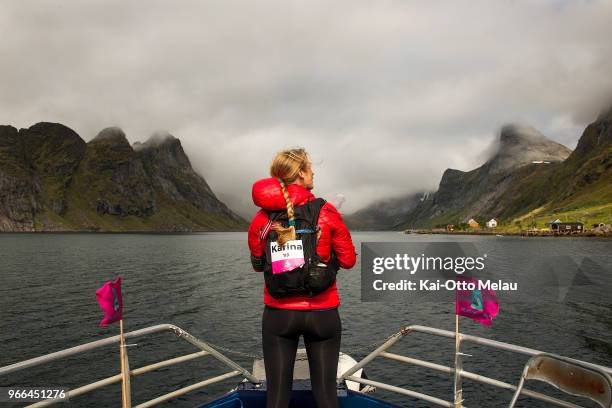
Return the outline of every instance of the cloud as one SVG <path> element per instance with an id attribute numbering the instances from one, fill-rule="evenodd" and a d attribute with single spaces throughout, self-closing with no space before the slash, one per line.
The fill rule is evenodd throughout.
<path id="1" fill-rule="evenodd" d="M 353 211 L 378 198 L 435 188 L 447 166 L 467 170 L 477 166 L 504 122 L 528 123 L 552 138 L 573 148 L 584 126 L 595 118 L 612 91 L 611 3 L 602 1 L 448 1 L 444 2 L 362 1 L 263 1 L 259 2 L 211 1 L 122 1 L 16 0 L 0 4 L 0 86 L 0 123 L 25 127 L 42 120 L 66 123 L 88 141 L 107 126 L 121 126 L 131 142 L 142 141 L 154 132 L 166 130 L 181 140 L 194 164 L 221 198 L 246 216 L 253 212 L 249 188 L 256 177 L 263 177 L 275 152 L 287 146 L 305 146 L 314 158 L 316 193 L 331 199 L 341 193 L 346 199 L 342 211 Z"/>

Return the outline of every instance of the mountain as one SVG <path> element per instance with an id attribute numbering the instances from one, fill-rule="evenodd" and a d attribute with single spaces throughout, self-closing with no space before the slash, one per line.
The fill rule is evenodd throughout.
<path id="1" fill-rule="evenodd" d="M 496 153 L 485 163 L 476 169 L 466 172 L 454 169 L 447 169 L 442 176 L 438 190 L 408 215 L 402 226 L 408 228 L 418 226 L 432 227 L 449 223 L 454 224 L 466 221 L 470 218 L 487 218 L 500 217 L 500 210 L 496 204 L 511 186 L 517 182 L 516 174 L 518 169 L 527 168 L 531 171 L 537 171 L 556 162 L 562 161 L 570 155 L 571 150 L 562 145 L 548 139 L 532 127 L 512 125 L 506 125 L 501 130 Z"/>
<path id="2" fill-rule="evenodd" d="M 344 216 L 344 221 L 350 229 L 368 231 L 393 230 L 403 223 L 408 215 L 413 210 L 423 201 L 428 197 L 429 193 L 414 193 L 395 198 L 379 200 L 358 211 Z"/>
<path id="3" fill-rule="evenodd" d="M 576 219 L 590 220 L 611 223 L 612 207 L 612 109 L 600 114 L 596 121 L 587 126 L 578 142 L 577 147 L 565 161 L 544 168 L 537 172 L 530 172 L 526 169 L 522 169 L 515 174 L 516 181 L 508 191 L 506 196 L 498 203 L 501 217 L 508 219 L 520 218 L 524 215 L 534 216 L 557 215 L 565 214 Z"/>
<path id="4" fill-rule="evenodd" d="M 548 216 L 563 214 L 574 216 L 572 211 L 600 206 L 609 207 L 612 202 L 612 113 L 612 109 L 601 114 L 596 121 L 586 128 L 574 152 L 561 145 L 546 138 L 533 128 L 513 125 L 503 127 L 499 139 L 499 148 L 490 160 L 476 169 L 466 172 L 449 168 L 444 172 L 437 191 L 408 214 L 400 228 L 428 227 L 464 222 L 471 217 L 481 222 L 494 217 L 505 222 L 519 222 L 528 217 L 542 216 L 541 223 Z M 589 214 L 593 217 L 608 214 L 607 210 Z"/>
<path id="5" fill-rule="evenodd" d="M 246 223 L 217 198 L 203 178 L 195 172 L 178 139 L 168 135 L 155 135 L 148 141 L 131 146 L 122 130 L 114 127 L 104 129 L 87 144 L 71 129 L 57 123 L 39 123 L 29 128 L 19 130 L 10 126 L 0 126 L 0 231 L 47 231 L 70 230 L 129 231 L 196 231 L 245 229 Z"/>
<path id="6" fill-rule="evenodd" d="M 507 125 L 501 128 L 497 151 L 482 167 L 485 172 L 489 174 L 501 173 L 511 171 L 517 168 L 537 162 L 560 162 L 567 158 L 572 151 L 564 146 L 547 138 L 534 128 L 530 126 L 512 125 Z"/>

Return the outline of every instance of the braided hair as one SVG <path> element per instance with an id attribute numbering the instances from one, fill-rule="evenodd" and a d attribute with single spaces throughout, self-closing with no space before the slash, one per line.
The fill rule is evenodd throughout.
<path id="1" fill-rule="evenodd" d="M 270 170 L 271 176 L 278 179 L 281 187 L 282 193 L 286 203 L 286 208 L 289 222 L 289 226 L 285 228 L 279 225 L 275 225 L 273 229 L 278 235 L 278 243 L 281 247 L 288 241 L 296 239 L 294 208 L 287 189 L 287 184 L 293 183 L 299 176 L 299 172 L 306 169 L 309 163 L 309 158 L 307 152 L 302 148 L 296 148 L 279 152 L 274 159 L 271 165 Z"/>

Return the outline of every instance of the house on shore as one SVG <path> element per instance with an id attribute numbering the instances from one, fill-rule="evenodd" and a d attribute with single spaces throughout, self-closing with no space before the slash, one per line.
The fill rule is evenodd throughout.
<path id="1" fill-rule="evenodd" d="M 492 219 L 486 222 L 486 227 L 489 228 L 496 228 L 498 225 L 498 221 L 494 218 L 492 218 Z"/>
<path id="2" fill-rule="evenodd" d="M 478 222 L 472 218 L 470 218 L 467 223 L 470 228 L 475 228 L 473 229 L 480 228 L 480 226 Z"/>
<path id="3" fill-rule="evenodd" d="M 580 222 L 563 222 L 558 219 L 548 223 L 552 232 L 556 234 L 571 234 L 582 233 L 584 230 L 584 224 Z"/>

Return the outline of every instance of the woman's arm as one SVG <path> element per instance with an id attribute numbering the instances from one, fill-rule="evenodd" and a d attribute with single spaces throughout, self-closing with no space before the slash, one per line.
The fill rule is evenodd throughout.
<path id="1" fill-rule="evenodd" d="M 268 216 L 264 211 L 260 210 L 254 216 L 248 230 L 248 244 L 251 255 L 251 262 L 254 270 L 258 272 L 262 272 L 264 267 L 265 255 L 261 244 L 262 240 L 261 238 L 265 228 L 268 223 Z"/>
<path id="2" fill-rule="evenodd" d="M 322 214 L 325 218 L 329 226 L 331 235 L 331 249 L 335 253 L 341 268 L 348 269 L 352 268 L 356 262 L 356 253 L 349 230 L 344 223 L 340 214 L 332 204 L 326 203 L 322 209 Z"/>

